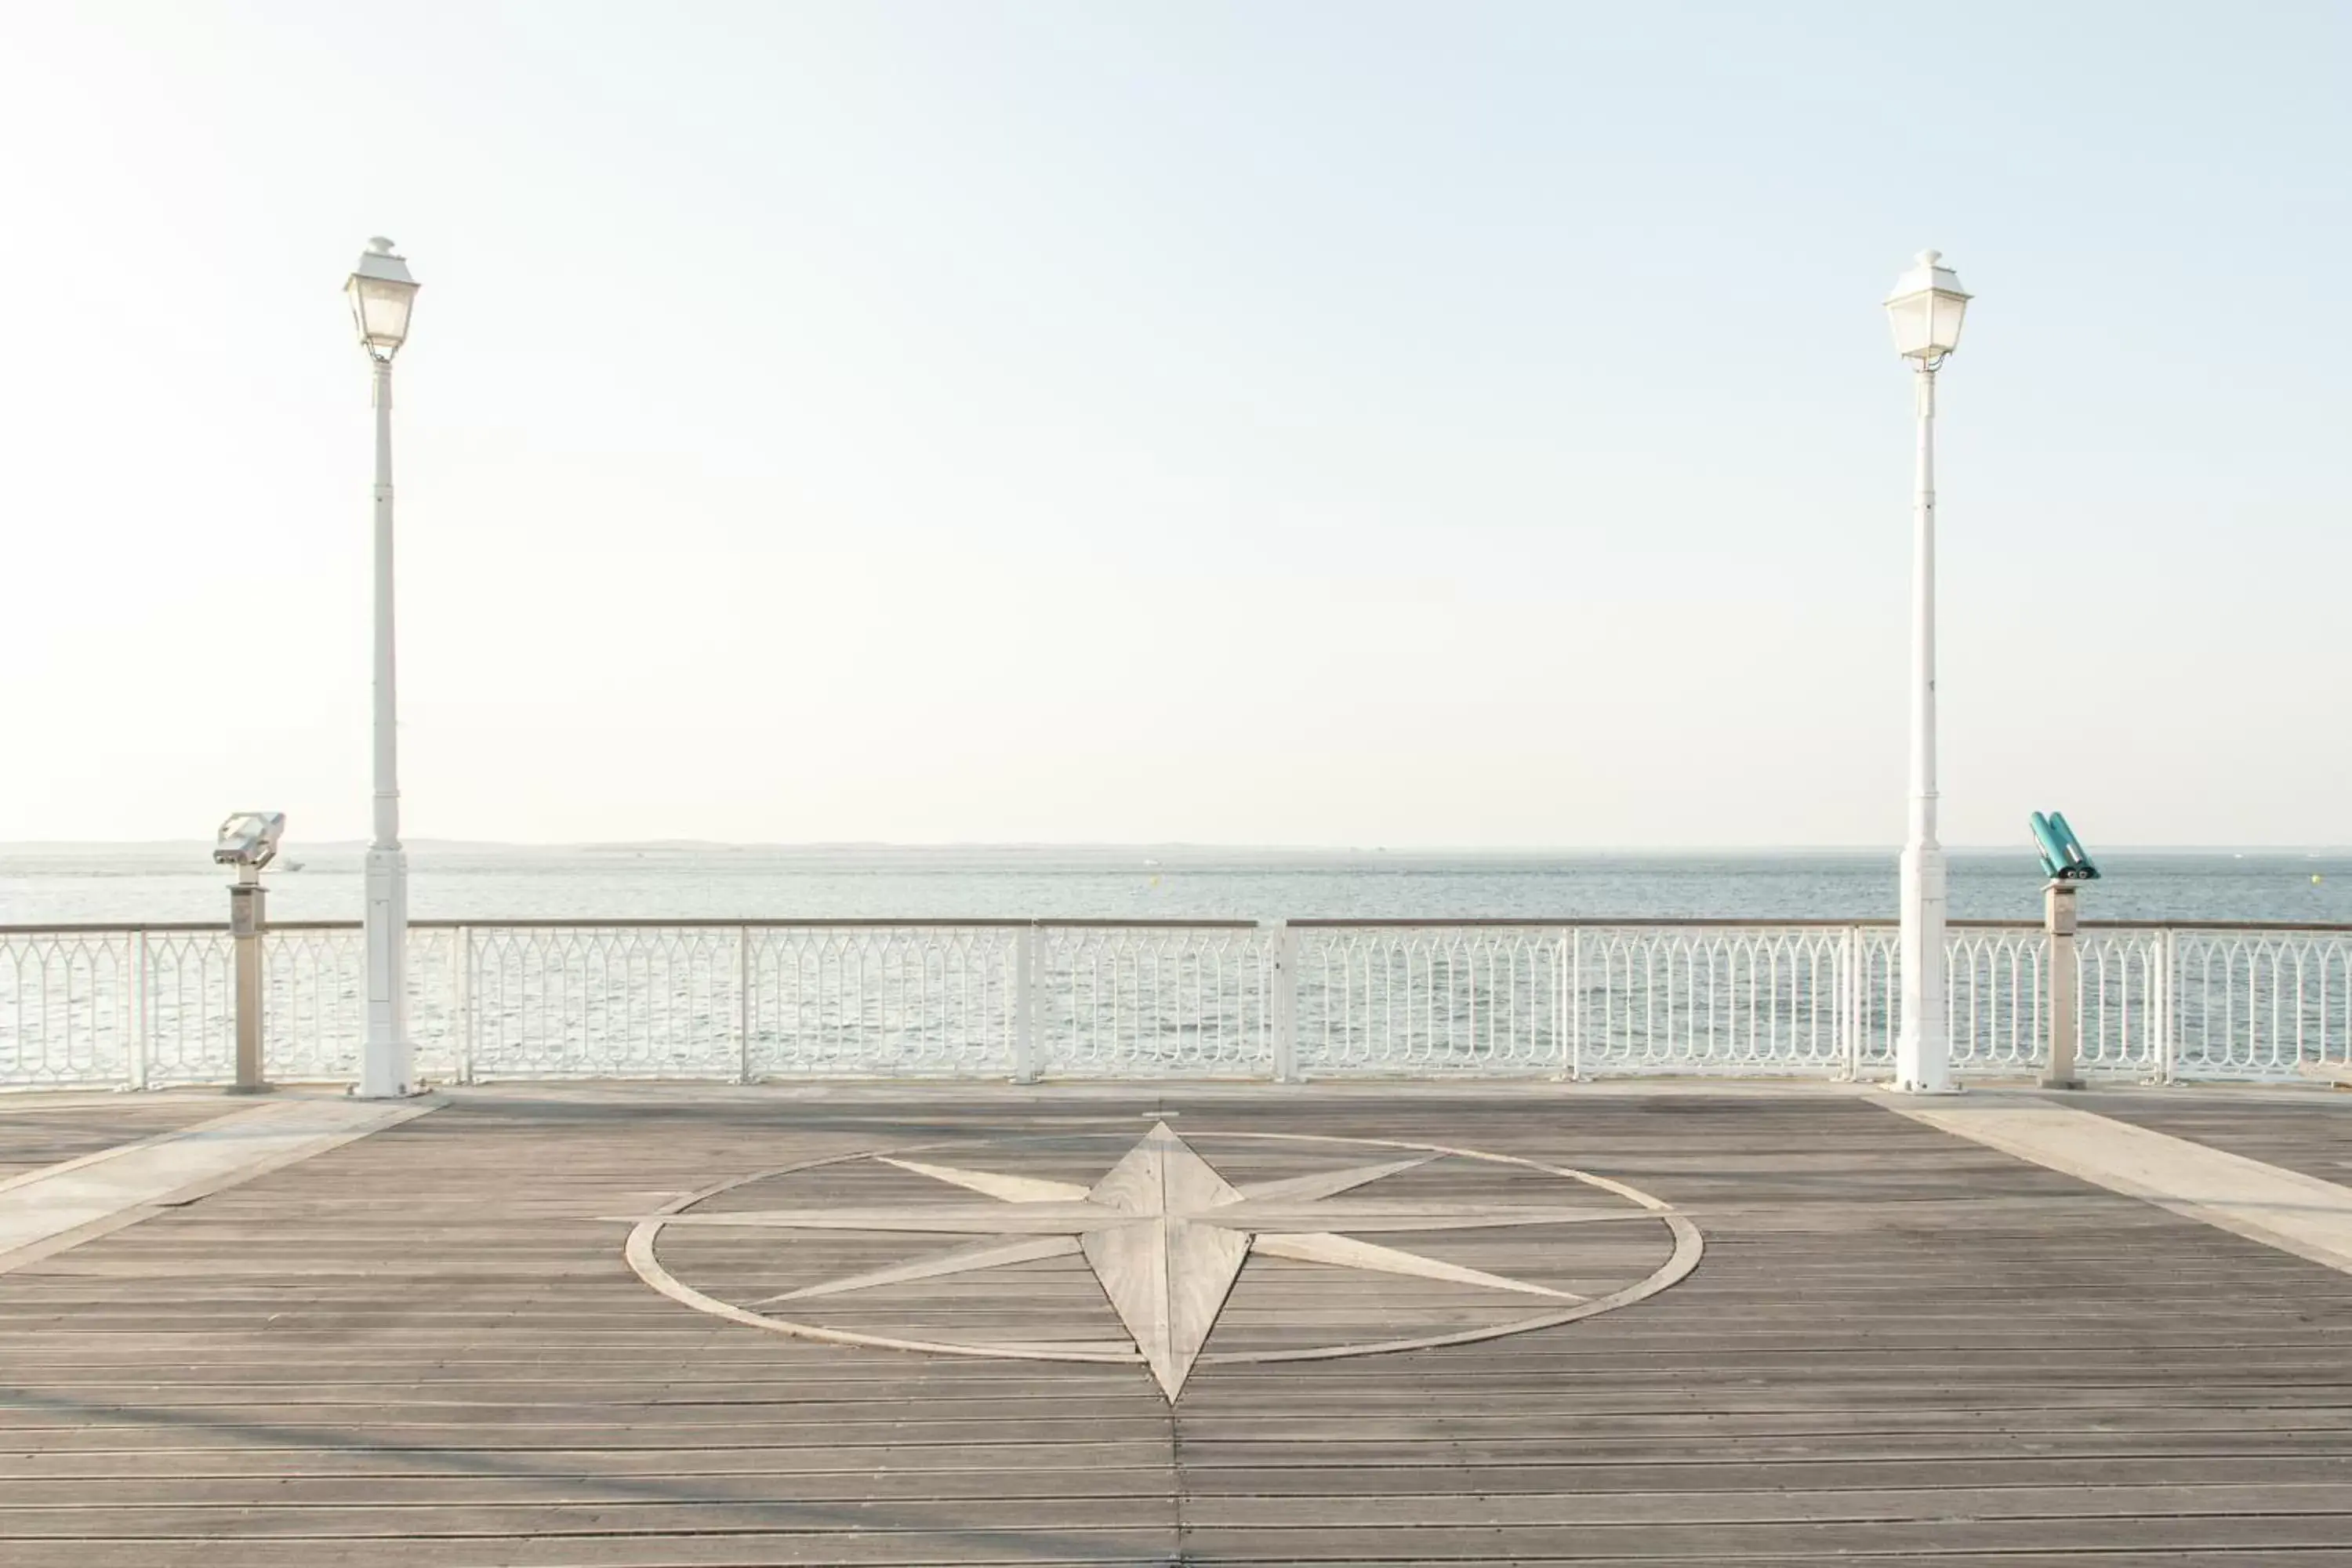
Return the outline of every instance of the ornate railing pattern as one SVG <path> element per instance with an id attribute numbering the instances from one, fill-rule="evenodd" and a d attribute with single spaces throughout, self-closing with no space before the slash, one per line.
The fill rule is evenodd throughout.
<path id="1" fill-rule="evenodd" d="M 1866 1079 L 1887 1074 L 1900 1022 L 1897 936 L 1885 923 L 1316 921 L 1289 922 L 521 922 L 411 927 L 411 1029 L 427 1079 L 692 1078 L 744 1080 L 835 1076 L 1331 1078 L 1350 1075 L 1784 1073 Z M 2086 924 L 2077 943 L 2080 1067 L 2092 1074 L 2154 1079 L 2283 1079 L 2308 1064 L 2352 1062 L 2352 928 Z M 0 1087 L 147 1087 L 224 1081 L 232 1075 L 231 939 L 220 926 L 0 928 Z M 356 1076 L 363 1009 L 363 955 L 356 925 L 294 923 L 266 937 L 266 1068 L 278 1080 L 332 1081 Z M 2046 1050 L 2046 938 L 2036 927 L 1974 922 L 1951 929 L 1948 1007 L 1956 1069 L 1985 1077 L 2031 1074 Z"/>
<path id="2" fill-rule="evenodd" d="M 1027 967 L 1034 1022 L 1024 1027 L 1017 1008 L 1012 1043 L 1015 1076 L 1161 1076 L 1267 1077 L 1276 1074 L 1276 949 L 1257 928 L 1223 922 L 1156 926 L 1039 926 L 1014 933 L 1015 968 Z"/>

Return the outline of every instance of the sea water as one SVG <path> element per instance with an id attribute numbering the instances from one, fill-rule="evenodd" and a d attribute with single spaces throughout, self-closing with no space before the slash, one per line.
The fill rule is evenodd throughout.
<path id="1" fill-rule="evenodd" d="M 1234 849 L 1192 847 L 774 847 L 671 844 L 573 847 L 467 846 L 425 842 L 410 846 L 412 917 L 492 922 L 504 919 L 1103 918 L 1107 919 L 1507 918 L 1891 919 L 1897 911 L 1895 851 L 1484 852 Z M 2125 850 L 2100 854 L 2105 878 L 2082 896 L 2084 918 L 2352 923 L 2352 850 Z M 0 846 L 0 924 L 223 921 L 227 877 L 200 844 L 122 846 Z M 268 875 L 272 920 L 354 920 L 361 914 L 362 847 L 295 846 Z M 2042 876 L 2030 851 L 1952 851 L 1949 911 L 1957 918 L 2040 920 Z"/>

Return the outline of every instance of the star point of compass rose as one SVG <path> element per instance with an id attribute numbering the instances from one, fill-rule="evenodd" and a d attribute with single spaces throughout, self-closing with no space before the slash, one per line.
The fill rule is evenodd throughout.
<path id="1" fill-rule="evenodd" d="M 1342 1195 L 1443 1157 L 1433 1150 L 1387 1162 L 1234 1186 L 1162 1121 L 1157 1123 L 1092 1186 L 961 1168 L 894 1156 L 874 1157 L 895 1167 L 977 1194 L 982 1203 L 667 1214 L 664 1224 L 962 1236 L 982 1238 L 882 1269 L 802 1287 L 752 1304 L 761 1307 L 1073 1255 L 1082 1256 L 1165 1396 L 1173 1402 L 1192 1370 L 1250 1255 L 1434 1279 L 1578 1303 L 1586 1298 L 1360 1239 L 1366 1234 L 1659 1218 L 1656 1211 L 1592 1205 L 1510 1205 L 1348 1198 Z"/>

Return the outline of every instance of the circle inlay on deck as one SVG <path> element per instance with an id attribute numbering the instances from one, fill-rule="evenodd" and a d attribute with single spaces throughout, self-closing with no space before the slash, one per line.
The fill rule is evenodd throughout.
<path id="1" fill-rule="evenodd" d="M 1194 1133 L 1218 1154 L 1215 1164 L 1160 1121 L 1136 1142 L 1125 1131 L 1019 1135 L 953 1145 L 955 1164 L 937 1163 L 946 1145 L 857 1152 L 760 1172 L 689 1194 L 637 1221 L 625 1247 L 629 1264 L 648 1284 L 683 1304 L 747 1326 L 821 1341 L 932 1353 L 1145 1365 L 1171 1403 L 1196 1365 L 1358 1356 L 1491 1339 L 1563 1324 L 1630 1305 L 1670 1287 L 1695 1269 L 1704 1246 L 1695 1225 L 1660 1200 L 1608 1178 L 1513 1156 L 1397 1141 L 1244 1131 Z M 1308 1266 L 1285 1278 L 1282 1333 L 1233 1334 L 1211 1343 L 1243 1280 L 1287 1265 Z M 1020 1332 L 1000 1334 L 970 1300 L 940 1293 L 998 1271 L 1021 1276 Z M 1369 1275 L 1418 1281 L 1430 1289 L 1378 1312 L 1379 1327 L 1407 1331 L 1366 1334 L 1363 1309 L 1339 1310 Z M 1542 1238 L 1512 1253 L 1533 1265 L 1502 1272 L 1460 1261 L 1463 1245 Z M 665 1237 L 707 1246 L 690 1264 L 660 1256 Z M 906 1240 L 919 1237 L 962 1237 L 957 1245 L 905 1258 Z M 773 1284 L 780 1265 L 788 1288 L 748 1300 L 747 1279 Z M 1656 1244 L 1627 1245 L 1630 1226 L 1664 1226 Z M 1413 1250 L 1363 1238 L 1374 1235 L 1416 1236 Z M 848 1323 L 820 1321 L 844 1303 L 856 1309 Z M 1072 1291 L 1079 1269 L 1099 1289 Z"/>

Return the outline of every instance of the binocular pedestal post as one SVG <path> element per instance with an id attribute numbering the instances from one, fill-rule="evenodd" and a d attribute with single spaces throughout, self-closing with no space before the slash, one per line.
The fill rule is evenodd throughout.
<path id="1" fill-rule="evenodd" d="M 259 880 L 259 868 L 250 864 L 240 864 L 237 882 L 230 887 L 236 1000 L 236 1051 L 233 1092 L 250 1093 L 263 1091 L 263 964 L 262 938 L 266 924 L 266 893 Z"/>
<path id="2" fill-rule="evenodd" d="M 2040 1083 L 2042 1088 L 2072 1089 L 2082 1087 L 2077 1073 L 2077 1002 L 2078 974 L 2074 947 L 2076 929 L 2076 884 L 2053 878 L 2045 888 L 2045 959 L 2048 968 L 2048 1061 Z"/>

